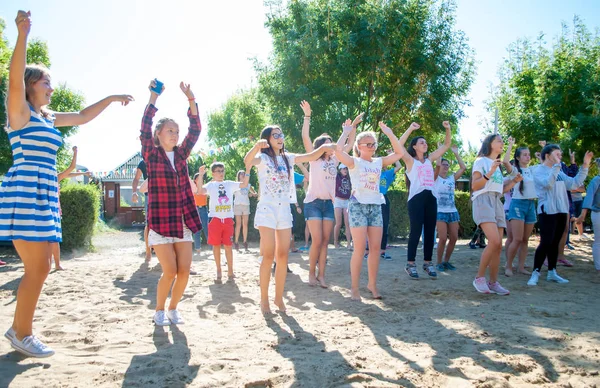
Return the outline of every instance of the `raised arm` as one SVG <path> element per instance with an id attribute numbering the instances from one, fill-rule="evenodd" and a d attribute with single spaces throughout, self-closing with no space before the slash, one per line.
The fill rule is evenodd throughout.
<path id="1" fill-rule="evenodd" d="M 567 190 L 575 189 L 579 187 L 584 184 L 589 168 L 589 166 L 593 157 L 593 152 L 587 151 L 584 157 L 583 163 L 574 177 L 563 176 Z"/>
<path id="2" fill-rule="evenodd" d="M 405 148 L 394 134 L 391 128 L 390 128 L 382 122 L 380 120 L 379 126 L 382 131 L 388 138 L 392 146 L 394 152 L 382 158 L 382 167 L 388 166 L 393 164 L 408 154 Z M 411 126 L 412 129 L 413 124 L 419 125 L 414 122 Z M 410 165 L 412 166 L 412 156 Z"/>
<path id="3" fill-rule="evenodd" d="M 206 195 L 207 191 L 204 187 L 204 176 L 206 171 L 206 167 L 203 165 L 199 167 L 198 174 L 199 174 L 197 180 L 196 184 L 197 190 L 197 194 L 202 195 Z"/>
<path id="4" fill-rule="evenodd" d="M 26 59 L 27 41 L 31 26 L 31 13 L 19 10 L 15 20 L 18 30 L 18 34 L 10 64 L 7 100 L 7 107 L 8 121 L 11 129 L 16 130 L 23 128 L 30 119 L 30 109 L 26 97 L 24 78 L 26 63 Z"/>
<path id="5" fill-rule="evenodd" d="M 348 137 L 347 141 L 344 147 L 344 151 L 347 153 L 350 153 L 354 145 L 356 137 L 357 127 L 363 120 L 364 115 L 364 111 L 363 113 L 361 113 L 353 120 L 352 125 L 352 129 L 349 134 Z"/>
<path id="6" fill-rule="evenodd" d="M 441 168 L 442 159 L 441 157 L 435 160 L 436 165 L 434 171 L 434 181 L 437 180 L 438 175 L 439 177 L 439 172 Z"/>
<path id="7" fill-rule="evenodd" d="M 70 164 L 67 169 L 61 172 L 57 175 L 58 182 L 59 182 L 68 177 L 71 172 L 75 170 L 77 161 L 77 147 L 75 146 L 72 148 L 73 152 L 73 156 Z"/>
<path id="8" fill-rule="evenodd" d="M 300 105 L 304 113 L 303 123 L 302 130 L 302 138 L 305 150 L 308 154 L 314 150 L 310 136 L 310 126 L 311 114 L 312 114 L 310 105 L 307 101 L 303 100 Z"/>
<path id="9" fill-rule="evenodd" d="M 309 172 L 305 166 L 301 163 L 297 163 L 296 165 L 301 171 L 304 177 L 304 181 L 308 181 L 310 176 Z"/>
<path id="10" fill-rule="evenodd" d="M 508 175 L 513 173 L 513 167 L 510 163 L 512 153 L 512 149 L 514 145 L 514 138 L 509 136 L 508 141 L 508 146 L 503 159 L 502 162 L 507 171 Z"/>
<path id="11" fill-rule="evenodd" d="M 513 189 L 515 185 L 523 180 L 522 174 L 518 173 L 513 177 L 505 179 L 503 183 L 503 193 L 506 193 Z"/>
<path id="12" fill-rule="evenodd" d="M 198 140 L 201 132 L 201 127 L 198 109 L 193 92 L 190 85 L 180 81 L 180 88 L 188 100 L 189 106 L 188 112 L 187 112 L 190 124 L 188 132 L 181 145 L 181 148 L 184 152 L 184 158 L 187 159 L 191 153 L 194 146 Z"/>
<path id="13" fill-rule="evenodd" d="M 451 148 L 457 160 L 459 165 L 459 170 L 454 174 L 454 178 L 456 182 L 462 175 L 463 175 L 467 168 L 464 162 L 461 157 L 457 146 L 452 146 Z"/>
<path id="14" fill-rule="evenodd" d="M 336 156 L 339 161 L 344 164 L 350 169 L 354 168 L 354 160 L 345 150 L 345 145 L 349 135 L 353 130 L 352 124 L 348 118 L 342 125 L 343 130 L 342 134 L 338 140 L 336 150 Z"/>
<path id="15" fill-rule="evenodd" d="M 260 164 L 261 159 L 258 155 L 259 151 L 264 148 L 270 147 L 266 139 L 260 139 L 254 146 L 254 147 L 250 149 L 244 158 L 244 162 L 246 169 L 253 166 Z"/>
<path id="16" fill-rule="evenodd" d="M 138 187 L 140 179 L 142 176 L 142 171 L 138 168 L 137 167 L 136 171 L 132 184 L 132 201 L 133 203 L 137 203 L 139 198 L 138 197 Z"/>
<path id="17" fill-rule="evenodd" d="M 417 123 L 413 122 L 409 127 L 403 134 L 398 141 L 401 147 L 405 150 L 402 156 L 402 160 L 406 163 L 407 172 L 411 170 L 414 160 L 412 156 L 407 152 L 404 146 L 408 138 L 409 138 L 413 131 L 418 130 L 421 126 Z"/>
<path id="18" fill-rule="evenodd" d="M 148 86 L 150 93 L 149 101 L 145 109 L 142 121 L 140 133 L 140 139 L 142 147 L 142 156 L 144 160 L 149 160 L 148 157 L 150 152 L 155 146 L 152 132 L 153 118 L 157 111 L 156 104 L 159 94 L 152 89 L 156 87 L 156 83 L 153 79 Z M 163 86 L 160 93 L 164 92 L 164 86 Z"/>
<path id="19" fill-rule="evenodd" d="M 95 118 L 107 108 L 112 102 L 119 102 L 124 106 L 128 105 L 130 101 L 134 101 L 133 97 L 129 95 L 111 95 L 85 108 L 79 112 L 55 112 L 55 121 L 54 123 L 56 127 L 75 126 L 86 124 Z"/>
<path id="20" fill-rule="evenodd" d="M 451 127 L 449 121 L 444 121 L 442 124 L 446 131 L 445 135 L 445 139 L 444 142 L 439 148 L 429 155 L 430 160 L 436 160 L 444 155 L 449 148 L 450 148 L 451 142 Z"/>
<path id="21" fill-rule="evenodd" d="M 245 173 L 244 178 L 239 187 L 241 188 L 245 188 L 248 187 L 249 183 L 251 168 L 252 167 L 247 167 Z M 249 193 L 251 188 L 250 186 Z"/>

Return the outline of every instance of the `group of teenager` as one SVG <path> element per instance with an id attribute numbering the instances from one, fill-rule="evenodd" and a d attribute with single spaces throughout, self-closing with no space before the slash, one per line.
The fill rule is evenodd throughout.
<path id="1" fill-rule="evenodd" d="M 157 325 L 182 324 L 184 320 L 177 309 L 188 282 L 193 253 L 193 236 L 203 228 L 208 231 L 208 243 L 212 245 L 220 280 L 220 246 L 224 244 L 229 278 L 233 277 L 231 249 L 234 207 L 230 193 L 247 188 L 251 171 L 256 168 L 259 187 L 254 223 L 260 234 L 260 306 L 263 313 L 271 313 L 269 289 L 272 266 L 276 261 L 274 302 L 279 311 L 285 311 L 284 292 L 292 229 L 292 205 L 297 203 L 293 166 L 309 163 L 308 184 L 303 212 L 313 241 L 309 253 L 309 285 L 327 288 L 325 276 L 329 239 L 334 228 L 336 209 L 347 209 L 349 230 L 354 248 L 350 263 L 352 300 L 361 300 L 359 280 L 367 245 L 368 290 L 373 298 L 380 299 L 377 280 L 384 223 L 385 196 L 380 189 L 380 183 L 387 168 L 402 160 L 410 183 L 407 206 L 410 220 L 406 273 L 413 279 L 419 278 L 416 256 L 419 237 L 423 234 L 423 271 L 430 278 L 437 278 L 436 269 L 453 270 L 450 258 L 457 236 L 458 213 L 454 204 L 455 181 L 466 168 L 454 147 L 460 168 L 456 174 L 449 174 L 450 162 L 442 157 L 451 147 L 451 125 L 444 121 L 445 141 L 430 154 L 425 137 L 415 136 L 404 146 L 420 125 L 413 122 L 399 139 L 384 121 L 377 124 L 391 144 L 391 151 L 378 156 L 378 135 L 371 131 L 355 132 L 363 116 L 342 123 L 342 133 L 337 142 L 325 133 L 310 142 L 309 134 L 312 112 L 308 103 L 302 101 L 304 153 L 286 152 L 284 131 L 279 126 L 269 125 L 262 130 L 260 138 L 244 158 L 245 170 L 239 172 L 237 182 L 224 181 L 224 165 L 216 163 L 211 166 L 212 181 L 203 183 L 205 167 L 200 167 L 194 183 L 190 181 L 187 160 L 202 131 L 198 109 L 191 86 L 182 82 L 179 86 L 186 101 L 189 122 L 188 133 L 180 144 L 179 124 L 166 116 L 154 122 L 159 98 L 165 88 L 154 80 L 149 83 L 149 99 L 142 117 L 140 138 L 147 176 L 147 239 L 149 248 L 154 250 L 162 268 L 156 291 L 156 309 L 153 319 Z M 13 323 L 5 334 L 14 349 L 31 357 L 49 357 L 55 352 L 32 333 L 32 322 L 38 299 L 50 268 L 53 244 L 61 241 L 62 235 L 58 202 L 58 178 L 56 168 L 56 154 L 63 141 L 57 127 L 81 125 L 91 121 L 114 102 L 126 105 L 134 99 L 128 95 L 112 95 L 78 112 L 53 112 L 47 109 L 53 91 L 49 71 L 43 66 L 26 64 L 26 51 L 31 22 L 31 13 L 19 11 L 16 20 L 18 35 L 10 65 L 7 102 L 8 123 L 6 128 L 13 152 L 14 163 L 4 178 L 0 192 L 0 239 L 12 241 L 24 265 L 24 274 L 19 285 Z M 518 219 L 528 226 L 537 215 L 540 222 L 540 239 L 529 284 L 536 285 L 544 262 L 548 261 L 548 279 L 561 283 L 567 282 L 556 273 L 558 247 L 568 220 L 567 190 L 582 186 L 593 154 L 587 152 L 576 176 L 571 178 L 561 171 L 562 152 L 557 145 L 548 144 L 540 152 L 541 163 L 532 171 L 527 154 L 522 148 L 513 167 L 506 156 L 500 161 L 504 148 L 502 137 L 496 134 L 486 137 L 473 167 L 472 180 L 473 218 L 489 239 L 482 254 L 478 273 L 473 283 L 478 292 L 506 295 L 510 293 L 498 283 L 501 247 L 506 220 L 501 199 L 505 184 L 501 167 L 503 163 L 511 183 L 516 185 L 508 220 Z M 591 209 L 596 229 L 600 212 L 599 181 L 596 177 L 590 185 L 580 218 Z M 515 224 L 512 229 L 515 246 L 510 252 L 524 252 L 521 236 L 531 229 Z M 194 195 L 209 195 L 208 221 L 203 221 Z M 440 236 L 437 267 L 432 261 L 436 224 Z M 597 238 L 594 247 L 596 269 L 599 265 Z M 438 160 L 439 171 L 435 172 L 432 162 Z M 341 162 L 348 173 L 339 174 Z M 511 140 L 506 155 L 511 154 Z"/>

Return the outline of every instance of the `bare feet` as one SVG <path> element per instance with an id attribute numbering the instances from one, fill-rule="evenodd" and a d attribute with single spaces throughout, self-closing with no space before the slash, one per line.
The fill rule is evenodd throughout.
<path id="1" fill-rule="evenodd" d="M 522 269 L 518 269 L 518 273 L 520 274 L 527 275 L 531 275 L 531 272 L 529 271 L 524 268 Z"/>
<path id="2" fill-rule="evenodd" d="M 328 288 L 328 286 L 325 281 L 324 278 L 320 277 L 318 278 L 317 279 L 318 283 L 321 288 Z"/>
<path id="3" fill-rule="evenodd" d="M 222 273 L 220 272 L 218 272 L 215 280 L 215 283 L 220 284 L 222 283 Z"/>
<path id="4" fill-rule="evenodd" d="M 60 264 L 58 265 L 56 265 L 55 268 L 58 272 L 59 271 L 65 270 Z"/>
<path id="5" fill-rule="evenodd" d="M 264 302 L 261 301 L 261 312 L 266 315 L 267 314 L 272 314 L 270 307 L 270 305 L 268 301 Z"/>
<path id="6" fill-rule="evenodd" d="M 382 299 L 382 296 L 380 295 L 376 286 L 367 286 L 368 290 L 371 292 L 374 299 Z"/>
<path id="7" fill-rule="evenodd" d="M 313 286 L 313 287 L 317 285 L 318 284 L 317 279 L 315 276 L 311 275 L 309 275 L 309 280 L 308 282 L 309 286 Z"/>
<path id="8" fill-rule="evenodd" d="M 362 300 L 360 294 L 361 293 L 357 290 L 353 290 L 355 289 L 351 290 L 351 300 L 356 301 L 360 301 Z"/>
<path id="9" fill-rule="evenodd" d="M 277 307 L 277 310 L 280 312 L 285 313 L 286 311 L 286 307 L 284 301 L 283 303 L 283 299 L 279 300 L 280 301 L 275 300 L 274 302 Z"/>
<path id="10" fill-rule="evenodd" d="M 506 268 L 505 271 L 505 276 L 510 277 L 512 277 L 514 274 L 512 270 L 512 268 Z"/>

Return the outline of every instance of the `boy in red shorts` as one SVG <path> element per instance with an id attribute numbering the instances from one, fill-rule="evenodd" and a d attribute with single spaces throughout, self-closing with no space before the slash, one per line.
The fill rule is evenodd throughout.
<path id="1" fill-rule="evenodd" d="M 211 166 L 213 180 L 206 184 L 203 184 L 204 166 L 200 168 L 199 175 L 198 194 L 205 194 L 209 196 L 209 203 L 208 244 L 213 246 L 213 251 L 217 272 L 217 282 L 221 282 L 221 245 L 225 247 L 225 252 L 228 268 L 228 278 L 233 280 L 233 249 L 232 249 L 234 229 L 233 193 L 241 188 L 247 187 L 249 182 L 249 173 L 248 169 L 242 182 L 236 181 L 224 180 L 225 174 L 225 168 L 223 163 L 218 162 L 214 162 Z"/>

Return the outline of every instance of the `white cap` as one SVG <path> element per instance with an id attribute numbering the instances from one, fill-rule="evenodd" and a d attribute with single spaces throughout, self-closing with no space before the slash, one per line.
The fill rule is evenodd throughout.
<path id="1" fill-rule="evenodd" d="M 347 166 L 346 166 L 342 163 L 341 162 L 338 166 L 338 170 L 339 168 L 340 170 L 344 168 L 347 168 Z"/>

